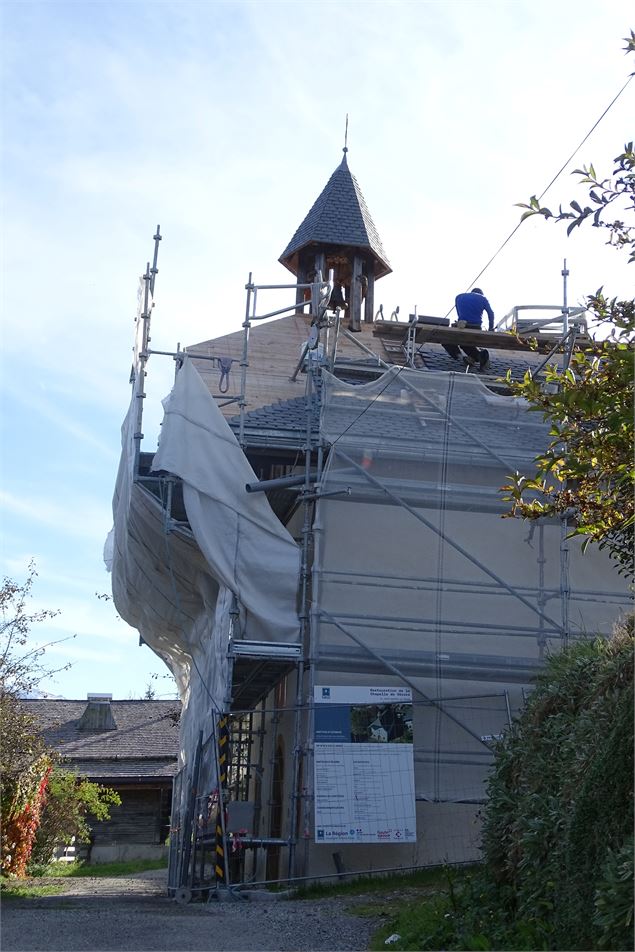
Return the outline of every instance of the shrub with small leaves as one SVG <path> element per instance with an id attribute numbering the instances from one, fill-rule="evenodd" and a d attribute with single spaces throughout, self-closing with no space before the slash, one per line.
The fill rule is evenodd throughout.
<path id="1" fill-rule="evenodd" d="M 89 817 L 101 821 L 110 819 L 110 807 L 121 805 L 121 798 L 117 792 L 109 788 L 80 777 L 75 772 L 57 766 L 51 773 L 48 788 L 48 794 L 35 839 L 31 860 L 34 865 L 46 864 L 52 860 L 56 846 L 70 844 L 75 840 L 80 843 L 87 843 L 90 839 Z"/>
<path id="2" fill-rule="evenodd" d="M 625 948 L 611 931 L 613 920 L 605 916 L 600 933 L 597 909 L 598 896 L 606 896 L 606 876 L 614 853 L 621 854 L 633 830 L 633 620 L 621 627 L 612 639 L 580 644 L 551 659 L 523 713 L 500 743 L 490 784 L 483 834 L 485 875 L 501 896 L 506 896 L 503 918 L 528 921 L 542 920 L 545 947 L 559 949 Z M 598 946 L 602 934 L 606 945 Z"/>
<path id="3" fill-rule="evenodd" d="M 631 835 L 619 850 L 609 850 L 595 894 L 595 910 L 593 918 L 598 937 L 598 949 L 612 949 L 629 950 L 633 948 L 633 898 L 634 876 L 634 839 Z"/>
<path id="4" fill-rule="evenodd" d="M 32 715 L 26 710 L 20 699 L 30 694 L 43 679 L 55 673 L 45 662 L 46 649 L 52 645 L 33 644 L 30 637 L 33 626 L 45 622 L 59 613 L 51 610 L 29 611 L 29 604 L 37 574 L 32 561 L 28 566 L 25 581 L 19 582 L 5 577 L 0 585 L 0 808 L 2 819 L 0 839 L 0 864 L 3 874 L 22 876 L 29 861 L 45 798 L 50 770 L 56 755 L 47 748 Z"/>
<path id="5" fill-rule="evenodd" d="M 3 876 L 25 877 L 35 841 L 46 796 L 46 790 L 50 773 L 50 761 L 44 756 L 32 764 L 27 776 L 23 777 L 15 790 L 12 801 L 6 804 L 2 814 L 3 818 L 1 835 L 1 857 L 0 866 Z"/>

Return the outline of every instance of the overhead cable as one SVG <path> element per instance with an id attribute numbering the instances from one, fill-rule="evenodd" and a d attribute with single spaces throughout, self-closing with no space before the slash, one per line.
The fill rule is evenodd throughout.
<path id="1" fill-rule="evenodd" d="M 538 197 L 539 203 L 554 184 L 571 161 L 586 142 L 609 111 L 625 90 L 633 78 L 635 74 L 631 74 L 622 87 L 605 109 L 587 133 Z M 521 219 L 482 269 L 478 273 L 467 286 L 468 289 L 477 283 L 477 282 L 516 233 L 524 220 Z M 455 306 L 453 305 L 444 317 L 448 318 Z"/>

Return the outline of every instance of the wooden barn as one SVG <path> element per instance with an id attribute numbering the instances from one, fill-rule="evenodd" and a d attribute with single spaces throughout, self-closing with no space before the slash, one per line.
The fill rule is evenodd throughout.
<path id="1" fill-rule="evenodd" d="M 111 807 L 111 820 L 91 823 L 93 836 L 90 852 L 90 862 L 102 862 L 138 858 L 156 858 L 165 855 L 169 833 L 173 780 L 177 767 L 180 705 L 178 701 L 150 700 L 112 700 L 111 695 L 88 695 L 88 700 L 36 699 L 22 701 L 39 724 L 44 741 L 60 755 L 62 768 L 66 767 L 82 777 L 115 789 L 121 798 L 121 806 Z"/>

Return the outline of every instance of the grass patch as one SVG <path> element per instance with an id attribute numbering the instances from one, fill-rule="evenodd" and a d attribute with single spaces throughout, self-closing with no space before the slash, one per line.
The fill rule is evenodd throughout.
<path id="1" fill-rule="evenodd" d="M 340 896 L 348 896 L 365 895 L 371 893 L 379 893 L 383 894 L 396 892 L 427 891 L 448 881 L 443 867 L 436 867 L 413 872 L 392 874 L 387 876 L 362 876 L 349 879 L 341 882 L 317 883 L 302 887 L 294 891 L 291 898 L 296 899 L 317 899 Z"/>
<path id="2" fill-rule="evenodd" d="M 296 898 L 315 899 L 330 897 L 364 897 L 359 903 L 352 903 L 348 912 L 363 918 L 376 918 L 385 920 L 374 934 L 369 948 L 375 952 L 389 949 L 393 952 L 420 952 L 424 950 L 453 949 L 457 950 L 518 949 L 542 948 L 527 943 L 524 936 L 513 934 L 513 945 L 496 944 L 496 937 L 483 934 L 481 922 L 473 923 L 469 917 L 464 921 L 466 902 L 473 903 L 477 898 L 473 893 L 472 883 L 482 870 L 479 864 L 457 867 L 436 867 L 415 872 L 378 877 L 361 877 L 347 883 L 319 884 L 297 891 Z M 386 947 L 386 939 L 395 934 L 400 937 Z"/>
<path id="3" fill-rule="evenodd" d="M 34 884 L 28 880 L 10 880 L 3 878 L 0 883 L 0 890 L 3 901 L 18 899 L 30 899 L 57 894 L 62 890 L 63 886 L 52 884 Z"/>
<path id="4" fill-rule="evenodd" d="M 385 922 L 375 933 L 371 941 L 371 950 L 420 950 L 426 948 L 451 948 L 442 944 L 422 945 L 422 940 L 429 936 L 436 944 L 439 938 L 452 936 L 453 928 L 451 889 L 470 874 L 471 868 L 449 869 L 445 867 L 436 867 L 406 873 L 383 876 L 363 876 L 347 882 L 317 884 L 299 889 L 292 898 L 311 899 L 363 896 L 366 901 L 351 904 L 347 911 L 362 918 L 382 918 Z M 400 940 L 386 947 L 385 940 L 394 933 L 399 934 Z"/>
<path id="5" fill-rule="evenodd" d="M 69 862 L 55 862 L 39 868 L 33 871 L 33 875 L 49 877 L 83 877 L 106 878 L 129 875 L 150 870 L 167 868 L 167 860 L 131 860 L 131 861 L 89 865 L 81 861 Z"/>
<path id="6" fill-rule="evenodd" d="M 448 938 L 451 933 L 450 920 L 445 918 L 449 914 L 450 904 L 447 894 L 436 893 L 415 901 L 399 902 L 385 906 L 375 914 L 387 914 L 387 920 L 372 937 L 370 948 L 374 952 L 387 949 L 398 950 L 419 950 L 426 948 L 425 937 L 434 935 L 438 938 L 440 929 L 448 922 Z M 386 939 L 393 934 L 399 934 L 399 940 L 386 946 Z M 434 948 L 445 947 L 435 944 Z"/>
<path id="7" fill-rule="evenodd" d="M 484 873 L 482 867 L 458 869 L 447 868 L 444 872 L 445 881 L 413 897 L 411 890 L 403 899 L 389 897 L 389 902 L 374 905 L 375 915 L 385 916 L 385 922 L 373 935 L 370 948 L 373 952 L 389 949 L 393 952 L 432 952 L 440 949 L 467 952 L 482 952 L 486 950 L 505 950 L 509 952 L 525 952 L 562 947 L 546 944 L 541 937 L 541 922 L 538 918 L 528 921 L 520 919 L 510 922 L 502 920 L 501 896 L 483 890 L 482 880 Z M 393 935 L 399 937 L 386 947 L 386 940 Z M 370 915 L 365 909 L 361 914 Z"/>

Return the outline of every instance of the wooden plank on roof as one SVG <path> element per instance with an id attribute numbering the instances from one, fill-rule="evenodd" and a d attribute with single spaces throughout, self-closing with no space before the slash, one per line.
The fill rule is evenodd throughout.
<path id="1" fill-rule="evenodd" d="M 555 335 L 536 334 L 528 338 L 519 337 L 512 333 L 487 331 L 427 324 L 418 324 L 416 332 L 416 344 L 429 343 L 462 345 L 467 344 L 501 350 L 529 351 L 535 349 L 534 342 L 540 352 L 547 352 L 552 349 L 559 338 Z M 393 339 L 405 340 L 410 326 L 404 322 L 378 321 L 373 324 L 373 335 L 381 338 L 385 337 Z"/>

